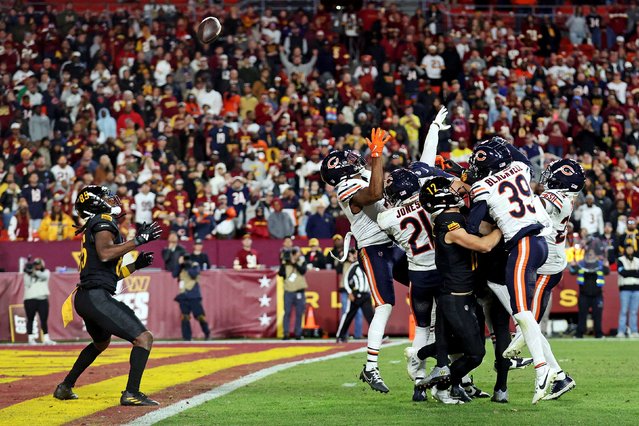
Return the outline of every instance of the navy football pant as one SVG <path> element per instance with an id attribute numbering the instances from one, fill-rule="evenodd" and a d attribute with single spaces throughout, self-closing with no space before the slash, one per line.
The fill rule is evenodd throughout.
<path id="1" fill-rule="evenodd" d="M 393 277 L 393 268 L 395 264 L 400 258 L 396 249 L 391 242 L 387 244 L 373 245 L 359 249 L 358 256 L 370 286 L 375 306 L 386 304 L 395 305 L 395 300 Z"/>
<path id="2" fill-rule="evenodd" d="M 535 236 L 525 236 L 518 241 L 510 250 L 506 266 L 506 281 L 511 301 L 511 307 L 513 311 L 513 315 L 525 311 L 531 311 L 533 298 L 537 279 L 537 269 L 545 263 L 548 253 L 547 244 L 543 237 Z"/>
<path id="3" fill-rule="evenodd" d="M 553 288 L 561 282 L 563 275 L 563 271 L 552 275 L 539 275 L 536 283 L 532 306 L 532 312 L 537 322 L 539 322 L 543 316 L 547 308 Z"/>
<path id="4" fill-rule="evenodd" d="M 410 279 L 409 292 L 410 297 L 409 299 L 411 312 L 418 327 L 427 327 L 431 326 L 431 314 L 434 301 L 436 300 L 441 282 L 441 276 L 437 270 L 425 271 L 413 271 L 409 270 L 408 275 Z"/>

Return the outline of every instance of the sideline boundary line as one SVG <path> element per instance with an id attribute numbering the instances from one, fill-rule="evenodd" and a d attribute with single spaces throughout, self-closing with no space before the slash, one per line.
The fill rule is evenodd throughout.
<path id="1" fill-rule="evenodd" d="M 364 352 L 368 348 L 364 347 L 353 350 L 336 353 L 319 357 L 289 362 L 272 366 L 255 372 L 248 375 L 222 385 L 211 390 L 180 401 L 149 413 L 134 420 L 126 424 L 132 426 L 142 426 L 151 425 L 158 422 L 217 398 L 224 396 L 240 388 L 276 373 L 296 366 L 334 359 L 353 354 Z M 395 342 L 386 343 L 383 347 L 395 346 L 408 343 L 403 339 Z"/>

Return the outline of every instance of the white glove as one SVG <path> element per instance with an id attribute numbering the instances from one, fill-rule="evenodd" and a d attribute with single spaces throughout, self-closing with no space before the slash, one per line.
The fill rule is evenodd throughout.
<path id="1" fill-rule="evenodd" d="M 440 131 L 449 129 L 451 126 L 444 123 L 447 115 L 447 111 L 446 107 L 442 107 L 437 114 L 432 124 L 436 124 L 439 128 Z"/>

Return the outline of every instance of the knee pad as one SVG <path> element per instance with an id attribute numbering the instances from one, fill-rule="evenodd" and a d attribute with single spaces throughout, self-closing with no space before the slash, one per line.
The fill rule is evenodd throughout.
<path id="1" fill-rule="evenodd" d="M 197 318 L 199 322 L 206 322 L 206 318 L 205 315 L 199 315 Z"/>
<path id="2" fill-rule="evenodd" d="M 471 355 L 467 356 L 469 363 L 473 365 L 474 366 L 473 368 L 477 367 L 477 366 L 481 365 L 485 353 L 485 349 L 484 351 L 484 354 L 480 355 L 474 354 L 476 355 Z"/>
<path id="3" fill-rule="evenodd" d="M 181 314 L 181 321 L 189 321 L 190 319 L 190 315 L 183 314 L 182 316 Z"/>

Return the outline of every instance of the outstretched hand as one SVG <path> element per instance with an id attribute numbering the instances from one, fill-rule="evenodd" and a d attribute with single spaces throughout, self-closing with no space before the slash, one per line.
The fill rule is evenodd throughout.
<path id="1" fill-rule="evenodd" d="M 447 107 L 442 107 L 437 114 L 432 124 L 436 124 L 439 128 L 440 131 L 449 129 L 451 126 L 447 124 L 445 124 L 445 120 L 448 112 L 446 108 Z"/>
<path id="2" fill-rule="evenodd" d="M 379 128 L 374 128 L 371 133 L 371 139 L 366 139 L 369 148 L 371 152 L 371 157 L 376 158 L 382 155 L 385 144 L 390 141 L 390 134 L 386 133 L 383 129 Z"/>
<path id="3" fill-rule="evenodd" d="M 157 223 L 158 222 L 154 222 L 150 224 L 143 223 L 139 228 L 136 233 L 135 240 L 135 245 L 137 246 L 159 239 L 162 233 L 162 229 L 160 227 Z"/>
<path id="4" fill-rule="evenodd" d="M 154 257 L 153 252 L 140 252 L 134 263 L 136 271 L 137 270 L 139 270 L 151 265 L 153 263 L 153 259 Z"/>

